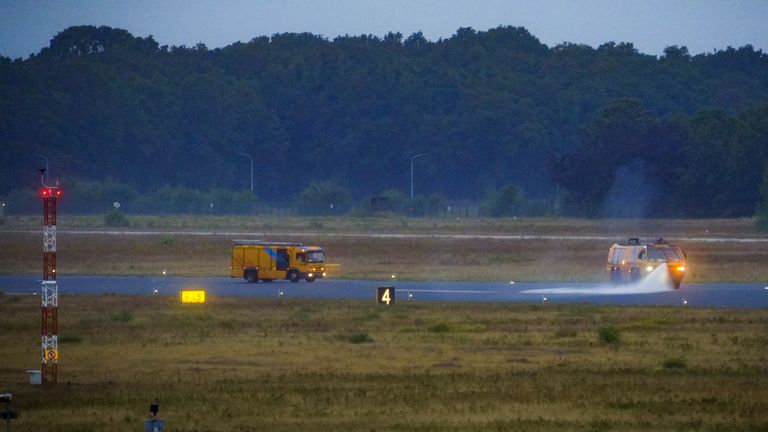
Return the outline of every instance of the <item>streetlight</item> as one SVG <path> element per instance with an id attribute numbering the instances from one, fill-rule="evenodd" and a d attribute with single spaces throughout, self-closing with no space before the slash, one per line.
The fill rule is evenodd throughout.
<path id="1" fill-rule="evenodd" d="M 411 168 L 410 174 L 411 186 L 411 198 L 413 201 L 414 195 L 414 160 L 420 157 L 427 155 L 429 153 L 420 153 L 422 154 L 418 154 L 411 157 L 411 164 L 410 168 Z"/>
<path id="2" fill-rule="evenodd" d="M 253 157 L 249 154 L 242 152 L 238 152 L 237 154 L 245 156 L 249 158 L 250 160 L 250 188 L 252 195 L 254 191 L 253 180 Z"/>

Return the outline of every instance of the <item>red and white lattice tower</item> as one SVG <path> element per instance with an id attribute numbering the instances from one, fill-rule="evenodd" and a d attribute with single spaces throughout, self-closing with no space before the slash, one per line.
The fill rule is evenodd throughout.
<path id="1" fill-rule="evenodd" d="M 57 383 L 58 347 L 58 291 L 56 279 L 56 211 L 57 199 L 63 194 L 56 183 L 55 187 L 46 186 L 44 182 L 41 192 L 43 200 L 44 219 L 43 264 L 43 277 L 41 290 L 42 298 L 42 328 L 41 345 L 42 355 L 41 372 L 43 385 L 53 385 Z"/>

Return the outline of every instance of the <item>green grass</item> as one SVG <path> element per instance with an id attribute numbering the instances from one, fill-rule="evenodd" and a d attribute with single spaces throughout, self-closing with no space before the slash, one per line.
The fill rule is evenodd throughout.
<path id="1" fill-rule="evenodd" d="M 25 370 L 39 366 L 39 297 L 4 295 L 0 299 L 0 391 L 14 393 L 14 402 L 24 415 L 12 425 L 14 431 L 140 430 L 150 402 L 157 400 L 169 430 L 184 431 L 467 430 L 633 430 L 765 430 L 768 425 L 768 310 L 753 310 L 548 304 L 399 303 L 385 309 L 371 301 L 211 297 L 206 305 L 182 306 L 176 297 L 62 296 L 59 301 L 60 355 L 59 386 L 49 391 L 27 385 Z M 621 348 L 599 342 L 599 328 L 620 328 Z M 132 320 L 112 319 L 129 313 Z"/>

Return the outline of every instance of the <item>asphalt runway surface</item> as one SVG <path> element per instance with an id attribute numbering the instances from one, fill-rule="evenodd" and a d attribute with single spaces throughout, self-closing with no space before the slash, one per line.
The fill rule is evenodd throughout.
<path id="1" fill-rule="evenodd" d="M 318 280 L 312 283 L 281 281 L 251 284 L 237 278 L 138 277 L 134 276 L 59 276 L 58 281 L 59 295 L 107 294 L 130 295 L 178 295 L 182 289 L 205 289 L 208 296 L 221 296 L 294 297 L 328 299 L 368 299 L 375 302 L 375 288 L 383 286 L 395 287 L 396 302 L 417 301 L 444 302 L 442 301 L 553 303 L 579 303 L 625 305 L 671 305 L 697 307 L 723 307 L 756 308 L 768 307 L 768 284 L 752 283 L 683 284 L 679 290 L 672 289 L 664 278 L 648 278 L 642 282 L 633 284 L 543 282 L 400 281 L 395 279 L 379 281 L 371 280 Z M 0 276 L 0 290 L 7 294 L 40 294 L 40 278 L 36 276 L 6 276 Z"/>

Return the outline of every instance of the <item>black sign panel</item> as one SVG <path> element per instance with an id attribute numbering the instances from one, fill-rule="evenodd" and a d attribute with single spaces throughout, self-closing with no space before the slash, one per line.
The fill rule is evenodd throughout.
<path id="1" fill-rule="evenodd" d="M 377 287 L 377 300 L 379 304 L 390 305 L 394 303 L 395 297 L 395 287 Z"/>

